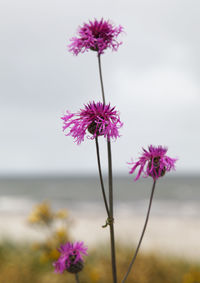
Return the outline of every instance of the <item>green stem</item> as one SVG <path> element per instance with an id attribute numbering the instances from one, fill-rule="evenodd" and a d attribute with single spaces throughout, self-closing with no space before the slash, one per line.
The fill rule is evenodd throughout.
<path id="1" fill-rule="evenodd" d="M 156 180 L 154 180 L 151 192 L 150 198 L 149 205 L 146 217 L 145 223 L 140 237 L 139 242 L 136 249 L 135 253 L 130 264 L 127 272 L 122 281 L 122 283 L 124 283 L 126 280 L 132 268 L 137 256 L 142 240 L 147 226 L 148 221 L 151 208 L 154 192 L 155 190 Z"/>
<path id="2" fill-rule="evenodd" d="M 75 273 L 75 275 L 76 283 L 80 283 L 78 273 Z"/>
<path id="3" fill-rule="evenodd" d="M 117 276 L 116 259 L 115 246 L 114 229 L 114 225 L 113 220 L 114 222 L 113 211 L 113 184 L 112 179 L 113 181 L 112 174 L 112 162 L 111 147 L 110 140 L 107 140 L 108 161 L 108 168 L 109 188 L 109 213 L 110 211 L 109 217 L 110 237 L 111 247 L 111 251 L 112 269 L 113 279 L 113 283 L 117 283 Z M 101 85 L 102 97 L 103 102 L 105 105 L 105 98 L 103 81 L 101 63 L 101 58 L 99 54 L 98 55 L 98 62 L 100 81 Z"/>
<path id="4" fill-rule="evenodd" d="M 101 57 L 100 56 L 102 55 L 98 54 L 98 61 L 99 73 L 101 86 L 102 96 L 103 103 L 105 104 L 105 96 L 104 92 L 103 79 L 102 74 L 101 61 Z"/>

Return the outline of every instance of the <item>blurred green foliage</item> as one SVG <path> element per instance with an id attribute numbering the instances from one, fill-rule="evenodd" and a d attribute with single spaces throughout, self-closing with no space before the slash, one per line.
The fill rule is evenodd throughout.
<path id="1" fill-rule="evenodd" d="M 60 274 L 55 274 L 53 268 L 51 261 L 41 261 L 41 254 L 39 250 L 33 250 L 31 246 L 15 244 L 5 242 L 0 244 L 0 282 L 5 283 L 71 283 L 75 282 L 74 276 L 68 273 Z M 184 260 L 173 258 L 166 258 L 153 254 L 140 254 L 137 259 L 134 267 L 126 283 L 200 283 L 200 264 L 189 263 Z M 105 246 L 98 245 L 96 249 L 89 249 L 89 255 L 86 259 L 84 268 L 79 275 L 81 283 L 111 283 L 112 281 L 109 256 L 109 249 Z M 131 250 L 118 244 L 117 253 L 117 262 L 119 279 L 121 280 L 126 271 L 132 255 Z"/>
<path id="2" fill-rule="evenodd" d="M 52 264 L 59 256 L 57 249 L 61 243 L 65 243 L 72 240 L 70 236 L 71 219 L 67 210 L 53 211 L 48 201 L 43 203 L 36 205 L 28 218 L 28 223 L 33 227 L 40 230 L 45 236 L 43 241 L 30 244 L 14 243 L 3 241 L 0 245 L 0 283 L 75 283 L 74 275 L 67 272 L 63 274 L 55 274 Z M 194 263 L 181 259 L 170 257 L 165 257 L 155 254 L 145 254 L 140 252 L 133 268 L 126 282 L 129 283 L 200 283 L 200 263 Z M 84 270 L 79 273 L 80 283 L 112 283 L 112 278 L 110 260 L 110 254 L 109 243 L 103 245 L 97 244 L 96 248 L 89 248 L 88 252 L 89 256 L 86 258 Z M 117 246 L 117 264 L 119 281 L 120 283 L 126 272 L 133 254 L 134 249 L 130 249 L 130 247 L 119 244 Z"/>
<path id="3" fill-rule="evenodd" d="M 69 233 L 71 225 L 71 219 L 67 210 L 63 209 L 58 211 L 54 211 L 51 206 L 49 202 L 45 201 L 36 205 L 33 209 L 28 217 L 28 224 L 32 226 L 33 228 L 38 229 L 46 236 L 44 241 L 38 242 L 34 242 L 32 245 L 32 249 L 36 251 L 40 254 L 40 262 L 42 263 L 55 261 L 59 257 L 59 253 L 57 249 L 61 244 L 70 241 L 70 237 Z"/>

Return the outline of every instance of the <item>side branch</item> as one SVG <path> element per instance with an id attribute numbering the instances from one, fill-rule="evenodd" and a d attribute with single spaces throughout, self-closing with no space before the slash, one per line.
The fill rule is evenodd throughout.
<path id="1" fill-rule="evenodd" d="M 138 244 L 134 255 L 132 260 L 130 264 L 127 272 L 122 281 L 122 283 L 124 283 L 126 280 L 132 268 L 137 256 L 142 240 L 146 229 L 149 217 L 151 207 L 154 193 L 156 182 L 156 181 L 155 179 L 152 187 L 152 188 L 149 204 L 148 210 L 147 213 L 145 222 L 140 239 Z"/>

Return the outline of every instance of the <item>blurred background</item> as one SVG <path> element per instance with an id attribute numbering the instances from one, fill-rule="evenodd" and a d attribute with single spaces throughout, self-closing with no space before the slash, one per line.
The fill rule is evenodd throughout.
<path id="1" fill-rule="evenodd" d="M 199 124 L 200 120 L 200 74 L 199 1 L 173 0 L 166 1 L 152 0 L 104 0 L 100 1 L 26 0 L 2 0 L 0 4 L 1 64 L 0 89 L 1 93 L 0 114 L 1 155 L 0 162 L 0 250 L 1 262 L 5 262 L 4 255 L 25 243 L 44 243 L 57 233 L 63 236 L 50 244 L 55 248 L 63 239 L 82 240 L 93 249 L 98 243 L 105 244 L 108 239 L 108 230 L 101 228 L 106 218 L 98 178 L 94 141 L 87 139 L 78 147 L 70 137 L 66 137 L 62 131 L 62 122 L 60 118 L 67 109 L 75 113 L 85 102 L 101 100 L 101 96 L 96 53 L 90 52 L 74 56 L 68 52 L 67 46 L 81 24 L 93 19 L 108 19 L 115 25 L 122 25 L 125 31 L 120 38 L 123 42 L 117 52 L 106 51 L 102 58 L 103 75 L 107 102 L 111 102 L 120 112 L 124 126 L 121 130 L 121 138 L 112 144 L 115 193 L 116 237 L 119 245 L 133 245 L 137 242 L 144 222 L 152 180 L 141 180 L 134 184 L 133 176 L 129 176 L 127 162 L 138 157 L 142 147 L 146 147 L 150 144 L 168 146 L 168 156 L 178 158 L 176 171 L 166 176 L 158 182 L 149 225 L 142 246 L 143 254 L 153 253 L 159 257 L 170 257 L 183 260 L 179 274 L 172 273 L 171 279 L 151 277 L 153 273 L 150 267 L 143 277 L 132 278 L 130 282 L 187 282 L 200 282 L 199 276 L 200 248 L 200 212 L 199 208 L 200 194 L 199 188 L 200 182 L 199 146 L 200 142 Z M 66 219 L 70 218 L 70 232 L 64 235 L 60 231 L 59 220 L 52 215 L 63 208 L 67 209 Z M 29 278 L 17 273 L 12 264 L 13 278 L 7 278 L 9 268 L 0 272 L 6 276 L 0 282 L 15 282 L 18 275 L 20 282 L 31 282 Z M 49 217 L 54 219 L 41 226 L 40 219 L 41 215 L 31 219 L 27 216 L 37 208 L 47 214 L 52 210 Z M 48 263 L 42 271 L 51 274 L 52 270 L 51 261 L 59 255 L 54 252 L 52 256 L 42 255 L 42 262 Z M 83 282 L 107 282 L 99 270 L 94 271 L 91 266 L 91 278 Z M 103 139 L 100 142 L 105 182 L 107 171 L 106 146 Z M 51 279 L 57 281 L 47 276 L 43 279 L 34 278 L 34 282 L 46 282 Z M 47 233 L 50 222 L 54 228 Z M 163 268 L 169 275 L 169 261 L 167 267 Z M 144 261 L 155 262 L 147 256 Z M 37 252 L 43 250 L 39 244 Z"/>

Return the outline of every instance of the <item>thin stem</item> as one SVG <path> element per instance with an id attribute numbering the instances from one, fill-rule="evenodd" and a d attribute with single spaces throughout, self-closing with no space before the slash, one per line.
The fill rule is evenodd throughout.
<path id="1" fill-rule="evenodd" d="M 156 182 L 156 180 L 154 180 L 151 192 L 150 198 L 149 205 L 146 217 L 145 223 L 143 228 L 142 233 L 140 237 L 139 242 L 136 249 L 135 253 L 130 264 L 127 272 L 122 281 L 122 283 L 124 283 L 126 280 L 132 268 L 137 256 L 142 240 L 146 229 L 149 217 L 151 207 L 154 193 Z"/>
<path id="2" fill-rule="evenodd" d="M 75 275 L 76 283 L 80 283 L 78 273 L 75 273 Z"/>
<path id="3" fill-rule="evenodd" d="M 109 140 L 107 140 L 108 159 L 108 168 L 109 186 L 109 201 L 110 215 L 111 221 L 109 227 L 110 225 L 110 231 L 111 249 L 112 268 L 113 278 L 113 282 L 116 283 L 117 283 L 117 275 L 116 260 L 115 247 L 114 228 L 113 208 L 113 190 L 112 165 L 112 164 L 111 145 Z"/>
<path id="4" fill-rule="evenodd" d="M 111 250 L 112 270 L 113 278 L 113 282 L 116 283 L 117 283 L 117 274 L 116 263 L 115 246 L 114 229 L 114 225 L 113 220 L 114 222 L 113 213 L 113 191 L 112 172 L 112 165 L 111 146 L 109 139 L 107 142 L 108 160 L 108 168 L 109 188 L 109 222 L 110 232 Z M 105 98 L 103 81 L 101 65 L 101 58 L 99 53 L 98 55 L 98 62 L 100 81 L 101 85 L 102 97 L 103 102 L 105 105 Z"/>
<path id="5" fill-rule="evenodd" d="M 103 80 L 102 73 L 101 64 L 101 60 L 100 56 L 102 55 L 98 54 L 98 61 L 99 73 L 101 86 L 102 96 L 103 102 L 105 105 L 105 96 L 104 91 Z"/>
<path id="6" fill-rule="evenodd" d="M 101 185 L 102 193 L 104 201 L 105 207 L 107 212 L 108 218 L 110 218 L 110 214 L 109 210 L 106 196 L 105 192 L 103 179 L 102 175 L 101 166 L 100 157 L 99 150 L 98 137 L 95 138 L 96 146 L 97 160 L 98 164 L 98 168 L 100 181 Z"/>

